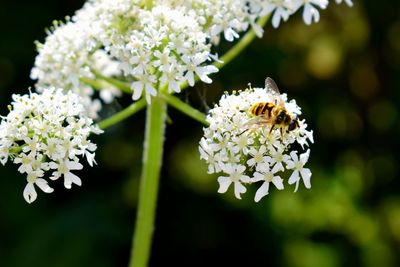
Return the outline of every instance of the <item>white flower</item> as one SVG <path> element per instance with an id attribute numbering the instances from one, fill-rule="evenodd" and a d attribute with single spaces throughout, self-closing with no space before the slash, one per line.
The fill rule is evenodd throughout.
<path id="1" fill-rule="evenodd" d="M 15 158 L 13 162 L 16 164 L 21 164 L 18 170 L 21 173 L 30 173 L 33 171 L 32 167 L 33 163 L 35 160 L 34 155 L 36 154 L 31 154 L 27 155 L 23 153 L 22 153 L 18 156 L 20 157 Z"/>
<path id="2" fill-rule="evenodd" d="M 296 184 L 295 191 L 295 193 L 298 189 L 300 179 L 302 179 L 306 188 L 311 188 L 311 184 L 310 180 L 311 176 L 311 172 L 309 168 L 304 168 L 304 166 L 307 162 L 309 157 L 310 150 L 308 149 L 306 152 L 300 155 L 299 159 L 296 151 L 292 151 L 290 154 L 290 159 L 289 157 L 286 159 L 287 169 L 292 169 L 294 170 L 288 181 L 289 184 Z"/>
<path id="3" fill-rule="evenodd" d="M 278 146 L 276 149 L 275 147 L 270 145 L 269 148 L 269 153 L 271 157 L 271 164 L 273 164 L 275 170 L 276 169 L 278 171 L 284 171 L 283 160 L 284 162 L 284 153 L 285 147 L 283 146 Z"/>
<path id="4" fill-rule="evenodd" d="M 81 185 L 81 179 L 70 171 L 83 169 L 83 166 L 79 161 L 79 156 L 86 157 L 89 165 L 93 166 L 96 147 L 89 139 L 90 133 L 98 134 L 103 131 L 93 125 L 93 120 L 87 117 L 85 109 L 81 102 L 82 98 L 70 91 L 65 95 L 61 89 L 47 89 L 41 88 L 42 94 L 31 93 L 27 95 L 13 95 L 13 101 L 9 114 L 2 118 L 0 125 L 0 160 L 3 165 L 10 158 L 13 163 L 19 165 L 18 169 L 19 173 L 26 173 L 28 183 L 25 188 L 23 195 L 27 202 L 32 203 L 37 197 L 34 185 L 38 186 L 43 192 L 50 193 L 54 190 L 49 187 L 44 177 L 45 173 L 50 173 L 50 178 L 54 180 L 62 176 L 64 177 L 64 184 L 66 188 L 71 188 L 72 183 Z"/>
<path id="5" fill-rule="evenodd" d="M 270 169 L 270 166 L 268 162 L 263 163 L 265 164 L 259 164 L 258 166 L 257 172 L 254 173 L 254 177 L 251 182 L 254 182 L 263 181 L 263 183 L 257 191 L 255 197 L 255 202 L 259 202 L 262 197 L 266 196 L 269 192 L 269 183 L 272 182 L 278 190 L 284 190 L 283 179 L 279 177 L 281 176 L 275 176 L 275 173 L 280 170 L 275 169 L 277 168 Z"/>
<path id="6" fill-rule="evenodd" d="M 270 157 L 269 156 L 265 156 L 267 150 L 265 145 L 261 145 L 259 148 L 255 148 L 255 147 L 250 148 L 249 154 L 253 157 L 247 161 L 247 165 L 251 167 L 254 166 L 263 165 L 264 162 L 269 161 L 270 161 Z"/>
<path id="7" fill-rule="evenodd" d="M 353 5 L 353 4 L 352 0 L 344 0 L 346 4 L 350 7 L 354 6 Z M 343 0 L 336 0 L 337 5 L 338 4 L 342 3 Z"/>
<path id="8" fill-rule="evenodd" d="M 81 170 L 84 166 L 78 162 L 68 160 L 61 161 L 54 164 L 58 171 L 54 171 L 52 177 L 50 177 L 50 179 L 55 180 L 59 178 L 62 174 L 64 177 L 64 186 L 68 189 L 70 189 L 72 184 L 73 183 L 79 186 L 81 186 L 81 179 L 77 176 L 69 171 L 72 170 Z"/>
<path id="9" fill-rule="evenodd" d="M 241 184 L 244 183 L 249 183 L 251 178 L 247 176 L 242 173 L 246 170 L 246 167 L 242 165 L 238 165 L 226 164 L 221 166 L 223 171 L 229 175 L 230 176 L 222 176 L 218 177 L 218 181 L 220 185 L 219 189 L 218 190 L 219 193 L 225 193 L 228 189 L 232 182 L 234 183 L 234 193 L 236 197 L 236 198 L 241 199 L 241 194 L 246 192 L 246 188 Z"/>
<path id="10" fill-rule="evenodd" d="M 155 83 L 156 77 L 153 75 L 141 74 L 136 76 L 138 79 L 138 81 L 133 82 L 131 85 L 133 92 L 133 97 L 132 95 L 133 100 L 136 100 L 140 98 L 144 89 L 145 89 L 147 102 L 150 103 L 151 96 L 153 96 L 157 95 L 157 90 L 153 87 L 154 81 Z"/>
<path id="11" fill-rule="evenodd" d="M 232 94 L 226 94 L 222 96 L 218 104 L 211 109 L 207 117 L 208 127 L 204 128 L 204 135 L 201 139 L 199 148 L 200 158 L 206 161 L 209 173 L 219 173 L 218 181 L 220 185 L 218 192 L 225 193 L 231 183 L 237 181 L 235 188 L 235 196 L 239 198 L 240 194 L 246 192 L 242 182 L 251 183 L 263 180 L 266 182 L 257 191 L 255 200 L 258 201 L 268 193 L 269 182 L 273 183 L 279 189 L 283 189 L 283 183 L 280 177 L 274 174 L 278 172 L 284 172 L 288 169 L 292 169 L 292 164 L 289 160 L 295 160 L 290 157 L 291 153 L 302 153 L 295 149 L 301 146 L 293 146 L 296 142 L 301 145 L 302 149 L 312 143 L 312 131 L 307 130 L 305 120 L 297 120 L 300 126 L 290 131 L 286 128 L 277 127 L 271 131 L 271 122 L 264 123 L 248 110 L 255 104 L 262 103 L 274 103 L 274 97 L 264 88 L 250 88 L 244 91 L 236 91 Z M 286 95 L 282 93 L 281 98 L 288 113 L 292 114 L 292 119 L 302 113 L 295 101 L 289 101 Z M 246 177 L 251 177 L 248 181 Z M 302 161 L 305 157 L 301 156 Z"/>
<path id="12" fill-rule="evenodd" d="M 36 176 L 32 175 L 28 175 L 27 182 L 28 180 L 28 182 L 23 192 L 23 195 L 25 199 L 29 204 L 36 200 L 37 196 L 34 185 L 36 184 L 43 192 L 47 193 L 51 193 L 55 190 L 53 188 L 49 187 L 47 181 L 41 178 L 37 178 Z"/>
<path id="13" fill-rule="evenodd" d="M 312 4 L 313 4 L 320 7 L 320 8 L 324 9 L 326 8 L 328 4 L 328 0 L 303 0 L 304 2 L 303 21 L 304 19 L 305 24 L 309 25 L 313 22 L 319 22 L 320 16 L 318 9 L 315 8 Z"/>
<path id="14" fill-rule="evenodd" d="M 287 21 L 291 13 L 292 13 L 290 8 L 289 1 L 280 0 L 277 1 L 263 1 L 262 4 L 262 8 L 260 14 L 260 16 L 264 16 L 274 12 L 272 16 L 272 24 L 274 28 L 280 27 L 279 26 L 281 20 L 286 21 Z"/>
<path id="15" fill-rule="evenodd" d="M 197 54 L 193 56 L 188 56 L 184 55 L 182 58 L 183 61 L 186 65 L 187 70 L 185 76 L 184 75 L 185 78 L 188 82 L 190 86 L 194 86 L 194 79 L 195 73 L 203 82 L 207 83 L 211 83 L 213 81 L 207 76 L 212 73 L 218 72 L 218 69 L 216 67 L 211 65 L 207 66 L 201 66 L 201 64 L 207 60 L 208 56 L 208 54 L 204 53 L 201 54 Z"/>

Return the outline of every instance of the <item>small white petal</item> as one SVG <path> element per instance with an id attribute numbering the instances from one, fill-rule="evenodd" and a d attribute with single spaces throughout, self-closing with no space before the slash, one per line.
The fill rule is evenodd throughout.
<path id="1" fill-rule="evenodd" d="M 274 176 L 272 180 L 272 182 L 278 190 L 282 190 L 284 189 L 283 180 L 284 179 L 282 179 L 278 176 Z"/>
<path id="2" fill-rule="evenodd" d="M 353 4 L 352 0 L 345 0 L 346 4 L 350 7 L 354 6 L 353 5 Z"/>
<path id="3" fill-rule="evenodd" d="M 242 182 L 247 183 L 251 183 L 252 181 L 250 177 L 245 175 L 242 175 L 240 179 Z"/>
<path id="4" fill-rule="evenodd" d="M 218 182 L 220 186 L 218 190 L 218 193 L 225 193 L 228 189 L 230 185 L 232 182 L 230 178 L 231 177 L 227 177 L 221 176 L 219 177 L 218 178 Z"/>
<path id="5" fill-rule="evenodd" d="M 192 88 L 194 85 L 194 73 L 192 71 L 188 71 L 185 76 L 185 77 L 188 82 L 188 83 Z"/>
<path id="6" fill-rule="evenodd" d="M 292 151 L 290 154 L 290 155 L 294 162 L 298 162 L 299 160 L 298 156 L 297 155 L 297 151 Z"/>
<path id="7" fill-rule="evenodd" d="M 272 169 L 271 172 L 274 173 L 281 171 L 284 171 L 285 170 L 283 164 L 281 162 L 277 162 Z M 289 166 L 288 168 L 290 169 Z"/>
<path id="8" fill-rule="evenodd" d="M 256 182 L 265 180 L 264 177 L 264 175 L 258 172 L 255 172 L 254 175 L 253 179 L 252 177 L 252 182 Z"/>
<path id="9" fill-rule="evenodd" d="M 95 157 L 95 153 L 90 153 L 86 151 L 85 153 L 88 163 L 92 168 L 93 166 L 93 164 L 97 164 L 97 163 L 94 158 Z"/>
<path id="10" fill-rule="evenodd" d="M 224 36 L 227 41 L 232 42 L 234 39 L 239 37 L 239 34 L 235 32 L 232 28 L 226 28 L 224 32 Z"/>
<path id="11" fill-rule="evenodd" d="M 264 182 L 257 191 L 255 197 L 255 202 L 259 202 L 264 196 L 268 195 L 269 187 L 269 182 Z"/>
<path id="12" fill-rule="evenodd" d="M 219 25 L 213 25 L 211 28 L 211 32 L 210 30 L 211 35 L 218 35 L 222 30 L 221 26 Z"/>
<path id="13" fill-rule="evenodd" d="M 67 167 L 71 170 L 80 170 L 84 167 L 83 166 L 81 163 L 73 161 L 68 161 L 66 164 Z"/>
<path id="14" fill-rule="evenodd" d="M 277 11 L 275 11 L 273 16 L 272 19 L 272 24 L 274 28 L 278 28 L 281 20 L 281 17 Z"/>
<path id="15" fill-rule="evenodd" d="M 299 181 L 300 177 L 299 176 L 299 172 L 298 170 L 294 170 L 290 177 L 288 181 L 289 184 L 293 184 Z"/>
<path id="16" fill-rule="evenodd" d="M 306 162 L 307 163 L 309 157 L 310 151 L 310 150 L 309 148 L 306 152 L 300 155 L 300 160 L 303 166 Z"/>
<path id="17" fill-rule="evenodd" d="M 311 173 L 310 169 L 306 168 L 300 170 L 300 173 L 303 179 L 305 187 L 309 189 L 310 187 L 311 189 L 311 183 L 310 181 L 312 173 Z"/>
<path id="18" fill-rule="evenodd" d="M 55 190 L 49 186 L 47 181 L 41 178 L 37 178 L 39 179 L 36 179 L 35 183 L 43 192 L 47 193 L 51 193 Z"/>
<path id="19" fill-rule="evenodd" d="M 34 187 L 33 183 L 28 183 L 25 188 L 23 192 L 23 195 L 25 199 L 29 204 L 36 200 L 37 196 L 37 194 Z"/>
<path id="20" fill-rule="evenodd" d="M 305 24 L 310 25 L 314 20 L 314 22 L 318 22 L 320 18 L 320 15 L 318 10 L 310 4 L 309 5 L 308 3 L 304 5 L 303 19 L 305 23 Z"/>
<path id="21" fill-rule="evenodd" d="M 244 186 L 239 182 L 234 182 L 234 193 L 236 197 L 236 198 L 241 199 L 240 193 L 241 194 L 246 192 L 246 190 L 245 186 Z"/>
<path id="22" fill-rule="evenodd" d="M 151 94 L 149 95 L 156 96 L 157 94 L 157 90 L 152 86 L 150 85 L 152 84 L 147 84 L 146 87 L 146 94 Z"/>
<path id="23" fill-rule="evenodd" d="M 143 89 L 143 85 L 142 83 L 137 81 L 138 82 L 133 82 L 131 85 L 131 87 L 133 91 L 132 99 L 134 100 L 138 100 L 141 97 Z"/>
<path id="24" fill-rule="evenodd" d="M 70 172 L 64 174 L 64 186 L 68 189 L 70 189 L 72 185 L 72 183 L 77 184 L 75 185 L 81 186 L 81 179 L 77 176 L 74 174 Z"/>
<path id="25" fill-rule="evenodd" d="M 263 29 L 261 26 L 255 23 L 252 24 L 252 29 L 253 29 L 257 36 L 257 37 L 261 38 L 263 35 L 264 30 Z"/>
<path id="26" fill-rule="evenodd" d="M 196 70 L 196 74 L 199 76 L 200 80 L 206 83 L 212 83 L 212 81 L 207 75 L 211 74 L 212 73 L 218 72 L 218 68 L 212 65 L 208 65 L 210 66 L 198 67 Z"/>

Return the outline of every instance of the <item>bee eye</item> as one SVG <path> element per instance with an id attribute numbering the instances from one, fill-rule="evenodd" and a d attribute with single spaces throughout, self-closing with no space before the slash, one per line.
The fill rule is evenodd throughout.
<path id="1" fill-rule="evenodd" d="M 297 119 L 295 119 L 291 121 L 288 127 L 288 131 L 292 131 L 296 129 L 298 126 L 298 124 Z"/>

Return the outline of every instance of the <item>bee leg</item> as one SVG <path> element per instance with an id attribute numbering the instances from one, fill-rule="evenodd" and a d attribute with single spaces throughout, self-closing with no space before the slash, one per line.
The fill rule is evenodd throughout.
<path id="1" fill-rule="evenodd" d="M 275 126 L 275 125 L 274 123 L 271 127 L 270 131 L 269 132 L 270 135 L 271 133 Z"/>
<path id="2" fill-rule="evenodd" d="M 249 130 L 249 128 L 244 130 L 238 135 L 240 136 L 244 133 Z"/>
<path id="3" fill-rule="evenodd" d="M 280 128 L 281 137 L 283 138 L 284 136 L 283 127 Z"/>

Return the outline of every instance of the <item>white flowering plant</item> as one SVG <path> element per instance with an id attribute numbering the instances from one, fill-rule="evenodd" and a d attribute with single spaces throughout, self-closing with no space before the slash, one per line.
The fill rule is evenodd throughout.
<path id="1" fill-rule="evenodd" d="M 26 176 L 27 182 L 23 195 L 28 204 L 37 199 L 36 186 L 46 193 L 54 192 L 46 179 L 56 180 L 62 177 L 66 188 L 71 188 L 72 184 L 81 185 L 81 179 L 74 173 L 84 167 L 80 159 L 85 158 L 91 167 L 95 162 L 96 145 L 91 140 L 91 134 L 97 134 L 147 107 L 142 176 L 139 198 L 138 212 L 130 266 L 147 266 L 150 250 L 162 157 L 167 105 L 171 106 L 205 125 L 204 136 L 200 142 L 200 157 L 208 163 L 208 173 L 220 173 L 218 180 L 220 193 L 226 192 L 233 182 L 237 199 L 247 190 L 244 184 L 253 183 L 261 184 L 255 196 L 257 202 L 268 193 L 270 182 L 279 190 L 284 188 L 285 183 L 281 177 L 282 171 L 293 170 L 287 182 L 295 185 L 295 192 L 302 180 L 306 188 L 310 188 L 311 171 L 304 167 L 310 155 L 309 143 L 313 142 L 312 131 L 308 130 L 304 119 L 298 119 L 300 109 L 294 100 L 288 101 L 286 95 L 280 95 L 284 102 L 284 107 L 292 119 L 296 118 L 296 128 L 291 130 L 273 129 L 273 123 L 258 123 L 250 126 L 253 119 L 249 110 L 254 103 L 261 102 L 274 104 L 274 100 L 264 88 L 253 88 L 232 94 L 225 94 L 207 116 L 174 96 L 198 82 L 212 83 L 212 76 L 238 55 L 257 36 L 262 38 L 264 26 L 270 17 L 273 27 L 277 28 L 292 15 L 301 9 L 306 25 L 320 21 L 319 9 L 327 8 L 328 0 L 153 0 L 88 0 L 86 4 L 71 17 L 62 22 L 55 22 L 43 43 L 37 42 L 38 53 L 31 72 L 31 78 L 36 81 L 35 91 L 24 95 L 14 95 L 7 116 L 1 117 L 0 132 L 0 161 L 3 165 L 10 161 L 18 165 L 18 171 Z M 131 105 L 101 121 L 99 114 L 104 104 L 110 103 L 127 93 L 133 101 Z M 221 42 L 235 44 L 220 57 L 216 52 Z M 352 5 L 351 0 L 344 0 L 348 5 Z"/>

